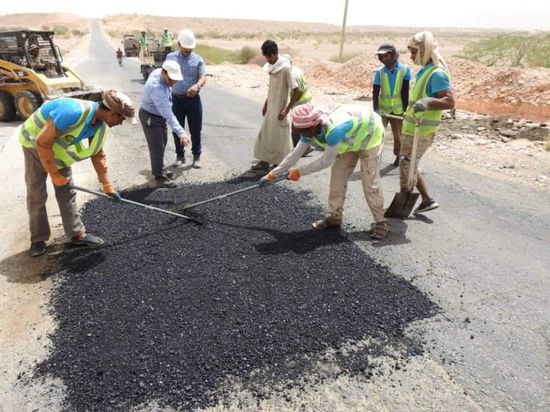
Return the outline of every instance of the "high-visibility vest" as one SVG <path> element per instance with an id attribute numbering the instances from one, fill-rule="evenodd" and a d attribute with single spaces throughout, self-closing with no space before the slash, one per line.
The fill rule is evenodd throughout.
<path id="1" fill-rule="evenodd" d="M 397 71 L 395 82 L 393 90 L 390 89 L 390 84 L 389 75 L 384 68 L 384 67 L 377 69 L 380 77 L 380 85 L 379 108 L 380 112 L 387 113 L 402 114 L 404 111 L 401 93 L 405 75 L 408 69 L 408 65 L 401 65 Z"/>
<path id="2" fill-rule="evenodd" d="M 292 67 L 291 70 L 292 75 L 294 76 L 298 84 L 298 88 L 302 94 L 293 106 L 294 107 L 311 101 L 312 97 L 307 82 L 306 82 L 304 73 L 298 68 Z"/>
<path id="3" fill-rule="evenodd" d="M 101 126 L 97 129 L 93 137 L 88 140 L 88 148 L 83 144 L 86 139 L 80 141 L 75 144 L 70 144 L 74 139 L 79 136 L 86 124 L 93 116 L 93 108 L 94 102 L 73 99 L 79 103 L 82 109 L 82 113 L 78 120 L 66 130 L 55 141 L 52 147 L 53 152 L 57 169 L 62 169 L 71 166 L 74 162 L 83 160 L 93 156 L 100 152 L 104 145 L 109 128 L 103 121 Z M 36 149 L 35 139 L 48 120 L 42 114 L 41 108 L 38 108 L 24 123 L 19 136 L 19 140 L 22 145 L 27 148 Z"/>
<path id="4" fill-rule="evenodd" d="M 423 73 L 420 78 L 417 78 L 411 95 L 407 109 L 403 117 L 403 124 L 402 133 L 410 136 L 414 136 L 415 126 L 415 121 L 413 107 L 415 102 L 421 98 L 428 97 L 427 90 L 429 80 L 433 74 L 437 72 L 444 72 L 443 69 L 432 66 Z M 421 123 L 419 133 L 419 137 L 425 137 L 436 133 L 439 128 L 443 112 L 441 109 L 430 109 L 425 112 L 416 114 L 421 117 Z"/>
<path id="5" fill-rule="evenodd" d="M 140 36 L 139 41 L 139 45 L 141 49 L 147 48 L 148 46 L 148 41 L 146 36 Z"/>
<path id="6" fill-rule="evenodd" d="M 164 33 L 164 31 L 161 37 L 161 42 L 164 47 L 172 47 L 173 43 L 173 37 L 171 32 Z"/>
<path id="7" fill-rule="evenodd" d="M 353 124 L 352 128 L 348 131 L 344 139 L 338 147 L 338 153 L 355 152 L 368 150 L 381 145 L 383 141 L 383 127 L 381 117 L 370 108 L 365 106 L 342 105 L 329 114 L 325 131 L 324 132 L 324 137 L 329 136 L 333 129 L 351 119 Z M 326 149 L 328 145 L 326 139 L 320 141 L 317 135 L 311 138 L 314 144 Z"/>

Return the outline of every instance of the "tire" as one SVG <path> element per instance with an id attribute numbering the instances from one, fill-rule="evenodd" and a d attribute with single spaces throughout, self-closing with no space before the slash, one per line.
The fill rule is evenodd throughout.
<path id="1" fill-rule="evenodd" d="M 8 92 L 0 90 L 0 122 L 6 122 L 13 121 L 16 115 L 16 111 L 13 98 Z"/>
<path id="2" fill-rule="evenodd" d="M 24 90 L 15 94 L 14 99 L 15 107 L 19 116 L 22 120 L 26 120 L 29 117 L 40 107 L 41 103 L 41 98 L 34 93 L 28 90 Z"/>

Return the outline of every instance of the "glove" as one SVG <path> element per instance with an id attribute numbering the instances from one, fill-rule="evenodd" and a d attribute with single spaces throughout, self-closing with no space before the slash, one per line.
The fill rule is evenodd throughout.
<path id="1" fill-rule="evenodd" d="M 420 99 L 415 102 L 413 108 L 414 113 L 418 112 L 424 112 L 428 110 L 429 106 L 434 99 L 431 97 L 427 97 Z"/>
<path id="2" fill-rule="evenodd" d="M 58 173 L 53 174 L 53 172 L 50 176 L 53 184 L 57 187 L 66 187 L 67 189 L 71 189 L 72 187 L 72 182 L 60 174 Z"/>
<path id="3" fill-rule="evenodd" d="M 297 181 L 299 180 L 301 176 L 300 173 L 299 169 L 295 168 L 293 169 L 291 169 L 288 174 L 288 180 Z"/>
<path id="4" fill-rule="evenodd" d="M 120 195 L 116 190 L 115 192 L 113 185 L 110 183 L 105 183 L 107 184 L 103 184 L 103 189 L 104 193 L 110 196 L 110 200 L 118 202 L 122 200 L 121 196 Z"/>
<path id="5" fill-rule="evenodd" d="M 275 175 L 274 177 L 270 172 L 264 176 L 260 179 L 258 181 L 258 185 L 261 189 L 262 188 L 269 182 L 273 181 L 275 179 Z"/>

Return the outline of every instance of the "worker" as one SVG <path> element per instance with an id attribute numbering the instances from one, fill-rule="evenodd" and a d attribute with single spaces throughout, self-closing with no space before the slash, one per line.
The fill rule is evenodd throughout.
<path id="1" fill-rule="evenodd" d="M 290 64 L 290 71 L 292 83 L 289 102 L 285 110 L 286 114 L 288 115 L 292 109 L 301 104 L 311 103 L 312 97 L 302 69 L 294 64 L 293 60 L 289 54 L 282 54 L 281 57 L 287 59 Z M 294 148 L 297 144 L 300 138 L 299 134 L 291 127 L 291 135 Z M 313 150 L 310 146 L 310 150 L 306 154 Z"/>
<path id="2" fill-rule="evenodd" d="M 329 199 L 329 216 L 312 224 L 316 229 L 338 228 L 342 225 L 344 204 L 348 182 L 359 159 L 363 191 L 368 205 L 374 218 L 374 222 L 371 226 L 370 235 L 373 239 L 384 239 L 389 231 L 389 225 L 384 217 L 383 196 L 379 173 L 384 134 L 384 130 L 380 116 L 369 107 L 364 105 L 341 105 L 329 112 L 321 108 L 305 104 L 295 108 L 292 113 L 293 125 L 301 135 L 300 141 L 291 153 L 284 159 L 280 165 L 261 178 L 258 183 L 260 187 L 289 171 L 287 179 L 297 181 L 301 177 L 322 170 L 332 164 Z M 294 166 L 308 148 L 311 142 L 325 149 L 323 156 L 301 167 Z"/>
<path id="3" fill-rule="evenodd" d="M 146 31 L 141 31 L 141 35 L 138 40 L 139 48 L 139 53 L 140 59 L 141 59 L 148 56 L 148 50 L 149 46 L 148 41 L 146 34 Z"/>
<path id="4" fill-rule="evenodd" d="M 152 173 L 157 186 L 167 188 L 174 188 L 178 185 L 172 180 L 175 176 L 173 172 L 167 171 L 164 165 L 164 155 L 167 142 L 167 123 L 179 139 L 179 144 L 184 147 L 189 144 L 190 138 L 172 111 L 172 86 L 183 79 L 179 65 L 176 61 L 166 60 L 161 67 L 154 70 L 150 75 L 144 86 L 139 113 L 139 118 L 142 125 L 149 149 Z"/>
<path id="5" fill-rule="evenodd" d="M 193 32 L 189 29 L 184 29 L 179 33 L 178 40 L 179 51 L 168 54 L 166 60 L 176 61 L 180 67 L 183 80 L 176 83 L 173 89 L 172 99 L 173 103 L 173 111 L 180 124 L 184 126 L 186 118 L 191 138 L 191 150 L 193 157 L 192 167 L 198 169 L 202 167 L 201 159 L 202 149 L 201 130 L 202 132 L 203 107 L 200 92 L 206 83 L 206 68 L 205 63 L 202 57 L 194 51 L 196 44 L 196 40 Z M 176 160 L 173 167 L 182 167 L 185 162 L 185 149 L 180 143 L 180 139 L 177 133 L 173 132 L 174 141 L 176 150 Z"/>
<path id="6" fill-rule="evenodd" d="M 51 237 L 46 208 L 47 192 L 46 181 L 48 173 L 53 183 L 65 234 L 72 245 L 98 247 L 104 243 L 102 239 L 87 233 L 78 212 L 76 204 L 76 193 L 72 186 L 73 182 L 71 166 L 75 162 L 90 158 L 105 193 L 115 200 L 121 199 L 109 179 L 105 153 L 103 149 L 110 127 L 120 125 L 125 119 L 134 122 L 134 108 L 129 98 L 120 92 L 110 90 L 103 92 L 101 103 L 68 98 L 58 98 L 45 103 L 26 120 L 21 129 L 19 139 L 23 147 L 25 166 L 25 178 L 27 189 L 27 208 L 29 216 L 31 243 L 29 252 L 32 257 L 42 255 L 46 249 L 45 243 Z"/>
<path id="7" fill-rule="evenodd" d="M 413 213 L 422 213 L 438 208 L 439 204 L 429 195 L 425 181 L 418 168 L 418 164 L 423 155 L 432 144 L 440 124 L 443 110 L 452 109 L 455 105 L 454 97 L 446 63 L 437 48 L 437 43 L 430 31 L 416 33 L 409 42 L 408 47 L 411 59 L 416 64 L 422 66 L 417 75 L 407 108 L 403 117 L 403 123 L 400 156 L 400 186 L 402 191 L 408 191 L 407 183 L 412 149 L 412 144 L 415 131 L 415 116 L 421 120 L 416 157 L 415 184 L 421 194 L 422 200 L 419 206 Z"/>
<path id="8" fill-rule="evenodd" d="M 289 97 L 293 88 L 290 61 L 279 55 L 278 44 L 272 40 L 267 40 L 261 45 L 261 50 L 266 62 L 263 68 L 269 74 L 269 84 L 268 95 L 262 109 L 263 121 L 254 146 L 254 157 L 259 161 L 250 169 L 262 171 L 278 165 L 292 150 L 292 143 L 290 125 L 288 119 Z M 296 98 L 294 92 L 292 96 Z"/>
<path id="9" fill-rule="evenodd" d="M 35 43 L 31 43 L 28 47 L 29 57 L 30 55 L 30 61 L 28 65 L 31 68 L 37 71 L 47 71 L 49 76 L 52 76 L 56 74 L 55 69 L 55 64 L 40 57 L 40 48 L 39 44 Z"/>
<path id="10" fill-rule="evenodd" d="M 173 46 L 173 33 L 169 32 L 167 28 L 166 27 L 161 35 L 161 42 L 164 48 L 165 53 L 169 53 L 172 52 Z"/>
<path id="11" fill-rule="evenodd" d="M 400 141 L 401 141 L 402 117 L 404 110 L 408 105 L 409 87 L 411 76 L 411 70 L 409 65 L 399 63 L 399 54 L 393 44 L 385 43 L 378 48 L 376 54 L 383 66 L 376 69 L 373 84 L 373 94 L 372 98 L 374 110 L 382 116 L 382 121 L 385 128 L 390 123 L 393 135 L 393 150 L 395 157 L 393 164 L 395 166 L 399 166 Z M 386 117 L 388 115 L 395 117 Z"/>
<path id="12" fill-rule="evenodd" d="M 123 57 L 123 52 L 120 47 L 119 47 L 116 52 L 116 55 L 119 66 L 122 67 L 123 65 L 122 61 Z"/>

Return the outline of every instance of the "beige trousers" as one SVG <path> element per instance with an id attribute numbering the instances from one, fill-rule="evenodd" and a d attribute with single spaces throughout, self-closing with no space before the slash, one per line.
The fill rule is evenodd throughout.
<path id="1" fill-rule="evenodd" d="M 31 237 L 31 242 L 47 241 L 51 235 L 46 208 L 47 192 L 46 182 L 48 174 L 43 168 L 37 152 L 33 149 L 23 148 L 25 165 L 25 178 L 27 189 L 27 207 L 29 218 L 29 222 Z M 55 193 L 61 216 L 65 234 L 70 239 L 85 230 L 76 206 L 76 191 L 61 187 L 54 186 Z M 65 168 L 58 171 L 72 183 L 72 173 L 71 168 Z"/>
<path id="2" fill-rule="evenodd" d="M 401 148 L 400 155 L 401 159 L 400 164 L 400 187 L 402 191 L 408 190 L 407 185 L 408 176 L 412 151 L 413 136 L 403 134 L 401 137 Z M 420 172 L 418 166 L 421 158 L 432 144 L 434 139 L 435 134 L 423 137 L 419 137 L 418 141 L 416 157 L 416 169 L 413 181 L 413 189 L 416 185 L 417 181 L 417 177 Z"/>
<path id="3" fill-rule="evenodd" d="M 382 116 L 382 122 L 385 130 L 389 122 L 392 130 L 393 138 L 393 152 L 395 156 L 400 156 L 401 138 L 401 133 L 403 121 L 399 119 L 389 118 Z"/>
<path id="4" fill-rule="evenodd" d="M 332 218 L 338 220 L 342 220 L 343 216 L 343 208 L 349 179 L 355 169 L 358 159 L 360 162 L 360 166 L 362 185 L 365 198 L 376 222 L 384 221 L 383 195 L 380 183 L 380 164 L 383 144 L 370 150 L 357 152 L 348 152 L 338 155 L 332 166 L 331 173 L 329 200 L 329 212 Z"/>

